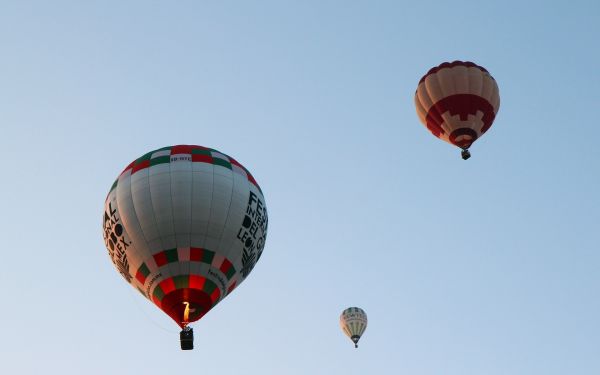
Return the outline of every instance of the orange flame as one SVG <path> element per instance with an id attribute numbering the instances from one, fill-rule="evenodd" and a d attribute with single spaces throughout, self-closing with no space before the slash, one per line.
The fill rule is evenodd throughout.
<path id="1" fill-rule="evenodd" d="M 186 305 L 183 316 L 183 321 L 184 323 L 188 323 L 189 319 L 189 313 L 190 311 L 189 302 L 185 301 L 187 302 L 182 302 Z"/>

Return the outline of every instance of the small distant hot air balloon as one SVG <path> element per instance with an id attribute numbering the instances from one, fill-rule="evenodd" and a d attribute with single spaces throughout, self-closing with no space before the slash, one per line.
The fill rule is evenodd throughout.
<path id="1" fill-rule="evenodd" d="M 262 254 L 267 234 L 268 216 L 262 191 L 249 171 L 234 159 L 216 150 L 200 146 L 178 145 L 151 151 L 131 163 L 120 175 L 112 186 L 106 199 L 103 220 L 103 236 L 110 258 L 125 280 L 168 315 L 183 329 L 180 334 L 181 346 L 184 350 L 193 348 L 193 333 L 188 324 L 201 318 L 246 279 Z"/>
<path id="2" fill-rule="evenodd" d="M 462 149 L 462 156 L 466 161 L 470 156 L 469 147 L 491 127 L 499 108 L 500 102 L 498 85 L 495 80 L 486 69 L 471 62 L 455 61 L 450 63 L 446 62 L 429 70 L 420 80 L 415 95 L 415 103 L 418 116 L 421 121 L 433 135 Z"/>
<path id="3" fill-rule="evenodd" d="M 340 325 L 343 331 L 354 343 L 356 349 L 358 346 L 358 342 L 363 334 L 367 326 L 367 316 L 365 312 L 361 308 L 355 307 L 351 307 L 344 310 L 340 316 Z"/>

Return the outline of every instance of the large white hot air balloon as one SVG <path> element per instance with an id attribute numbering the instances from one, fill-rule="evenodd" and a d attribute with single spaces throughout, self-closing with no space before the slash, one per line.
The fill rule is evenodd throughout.
<path id="1" fill-rule="evenodd" d="M 181 333 L 182 349 L 191 349 L 193 336 L 188 324 L 199 319 L 243 282 L 261 256 L 267 235 L 268 216 L 262 191 L 249 171 L 234 159 L 218 151 L 201 146 L 179 145 L 154 150 L 135 160 L 121 173 L 111 188 L 105 202 L 103 225 L 104 240 L 112 261 L 125 280 L 174 320 L 183 329 Z"/>

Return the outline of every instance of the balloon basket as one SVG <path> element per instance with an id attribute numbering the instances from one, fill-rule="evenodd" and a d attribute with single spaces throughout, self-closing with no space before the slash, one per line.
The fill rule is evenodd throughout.
<path id="1" fill-rule="evenodd" d="M 193 329 L 187 326 L 180 332 L 180 336 L 181 350 L 192 350 L 193 348 Z"/>
<path id="2" fill-rule="evenodd" d="M 469 159 L 471 156 L 471 155 L 468 149 L 463 149 L 461 152 L 462 159 L 465 160 Z"/>

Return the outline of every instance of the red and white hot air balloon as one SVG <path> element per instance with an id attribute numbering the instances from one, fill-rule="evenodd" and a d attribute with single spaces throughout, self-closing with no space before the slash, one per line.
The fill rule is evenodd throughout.
<path id="1" fill-rule="evenodd" d="M 469 147 L 490 128 L 499 109 L 500 101 L 498 85 L 495 80 L 486 69 L 471 62 L 456 61 L 446 62 L 429 70 L 420 80 L 415 95 L 415 102 L 417 113 L 421 121 L 433 135 L 462 149 L 462 156 L 466 161 L 470 156 Z"/>

